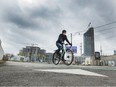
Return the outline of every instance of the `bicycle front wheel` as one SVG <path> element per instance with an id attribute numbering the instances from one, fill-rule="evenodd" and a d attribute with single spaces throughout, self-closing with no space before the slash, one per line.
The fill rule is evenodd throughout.
<path id="1" fill-rule="evenodd" d="M 69 49 L 67 49 L 65 54 L 64 57 L 64 63 L 67 65 L 71 65 L 74 59 L 74 57 L 73 52 Z"/>
<path id="2" fill-rule="evenodd" d="M 53 64 L 58 65 L 60 61 L 60 57 L 57 53 L 56 51 L 53 55 L 53 56 L 52 60 Z"/>

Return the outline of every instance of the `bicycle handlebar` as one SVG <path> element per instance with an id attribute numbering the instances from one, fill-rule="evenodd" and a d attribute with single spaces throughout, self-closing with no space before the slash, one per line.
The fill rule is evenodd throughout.
<path id="1" fill-rule="evenodd" d="M 68 45 L 70 44 L 66 44 L 64 45 Z"/>
<path id="2" fill-rule="evenodd" d="M 65 46 L 68 46 L 70 44 L 65 44 Z M 73 46 L 71 45 L 68 47 L 71 48 Z"/>
<path id="3" fill-rule="evenodd" d="M 70 44 L 65 44 L 66 46 Z M 70 45 L 71 47 L 73 46 L 71 45 Z"/>

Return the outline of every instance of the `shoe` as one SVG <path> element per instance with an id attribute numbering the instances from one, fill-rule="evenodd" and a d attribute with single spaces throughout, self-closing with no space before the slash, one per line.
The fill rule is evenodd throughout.
<path id="1" fill-rule="evenodd" d="M 64 62 L 62 61 L 60 61 L 59 64 L 64 64 Z"/>

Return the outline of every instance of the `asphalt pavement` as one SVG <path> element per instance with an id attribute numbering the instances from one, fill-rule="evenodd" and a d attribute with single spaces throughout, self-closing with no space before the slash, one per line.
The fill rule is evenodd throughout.
<path id="1" fill-rule="evenodd" d="M 0 86 L 105 86 L 103 87 L 110 86 L 116 86 L 116 67 L 106 66 L 81 66 L 73 65 L 69 66 L 63 65 L 57 65 L 57 66 L 52 64 L 42 63 L 31 63 L 13 62 L 7 62 L 3 65 L 0 65 Z"/>

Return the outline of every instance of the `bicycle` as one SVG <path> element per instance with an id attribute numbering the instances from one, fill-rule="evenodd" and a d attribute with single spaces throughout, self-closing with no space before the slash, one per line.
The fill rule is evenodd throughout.
<path id="1" fill-rule="evenodd" d="M 65 65 L 71 65 L 74 59 L 74 55 L 71 49 L 72 46 L 71 46 L 67 48 L 65 47 L 69 44 L 63 44 L 63 48 L 61 53 L 60 51 L 58 55 L 57 49 L 56 51 L 55 51 L 53 55 L 52 62 L 56 65 L 58 65 L 61 60 L 63 61 Z"/>

